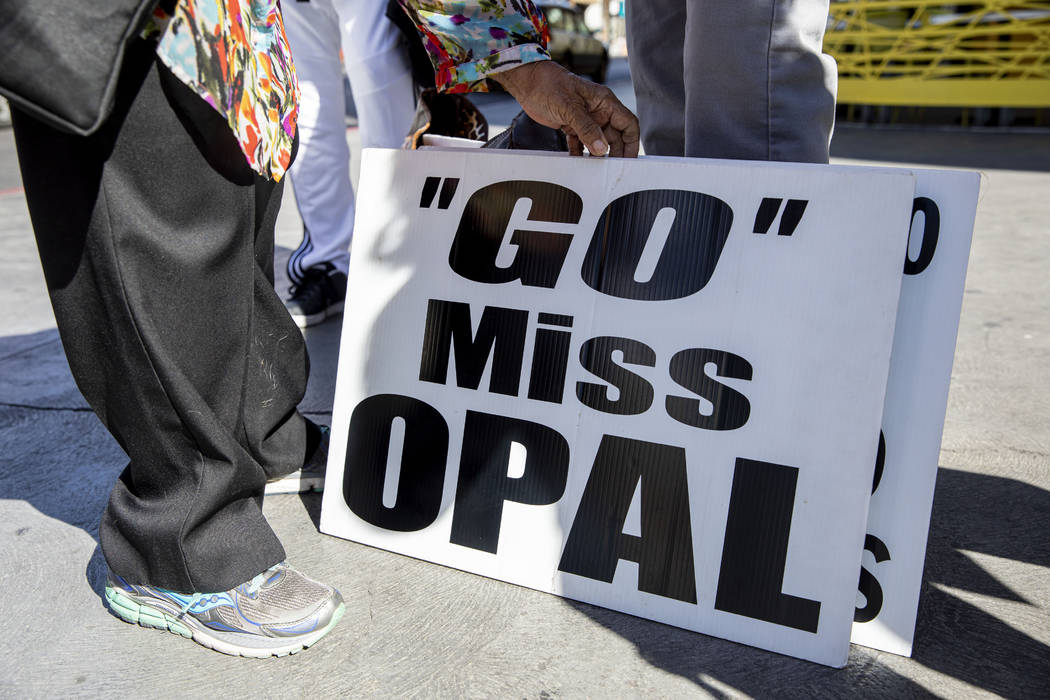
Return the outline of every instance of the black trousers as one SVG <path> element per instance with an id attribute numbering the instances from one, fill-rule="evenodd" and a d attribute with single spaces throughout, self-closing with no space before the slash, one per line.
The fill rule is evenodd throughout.
<path id="1" fill-rule="evenodd" d="M 283 186 L 259 177 L 248 166 L 225 120 L 161 65 L 145 41 L 133 48 L 122 69 L 116 108 L 102 130 L 87 138 L 61 133 L 19 112 L 13 120 L 25 191 L 58 327 L 72 372 L 87 401 L 131 460 L 114 487 L 100 526 L 101 547 L 111 570 L 130 581 L 182 591 L 217 592 L 235 587 L 284 558 L 284 549 L 260 512 L 266 479 L 301 468 L 317 429 L 295 410 L 305 391 L 309 363 L 303 338 L 273 288 L 273 237 Z"/>

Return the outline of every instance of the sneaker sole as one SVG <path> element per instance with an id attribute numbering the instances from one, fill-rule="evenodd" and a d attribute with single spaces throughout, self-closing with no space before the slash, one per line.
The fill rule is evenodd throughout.
<path id="1" fill-rule="evenodd" d="M 327 634 L 340 620 L 345 612 L 345 603 L 341 602 L 326 626 L 309 634 L 294 638 L 271 638 L 254 635 L 239 635 L 260 642 L 260 646 L 245 646 L 229 638 L 237 633 L 224 633 L 222 637 L 202 626 L 183 623 L 167 612 L 138 602 L 115 588 L 107 586 L 105 590 L 105 598 L 110 609 L 122 620 L 145 627 L 167 631 L 192 640 L 205 647 L 224 654 L 252 658 L 280 657 L 296 653 L 312 645 Z"/>
<path id="2" fill-rule="evenodd" d="M 324 484 L 324 477 L 308 477 L 304 478 L 297 476 L 290 476 L 277 479 L 266 484 L 265 491 L 266 495 L 294 494 L 309 493 L 319 493 L 323 492 Z"/>
<path id="3" fill-rule="evenodd" d="M 338 302 L 315 314 L 306 315 L 296 314 L 292 314 L 293 319 L 299 328 L 305 328 L 320 324 L 329 318 L 342 314 L 345 302 Z"/>

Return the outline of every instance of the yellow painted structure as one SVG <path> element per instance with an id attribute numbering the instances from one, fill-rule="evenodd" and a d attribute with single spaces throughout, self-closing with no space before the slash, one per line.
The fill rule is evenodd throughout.
<path id="1" fill-rule="evenodd" d="M 837 59 L 839 76 L 838 101 L 844 104 L 979 107 L 1050 107 L 1050 1 L 999 0 L 962 4 L 948 4 L 934 0 L 832 0 L 823 50 Z"/>

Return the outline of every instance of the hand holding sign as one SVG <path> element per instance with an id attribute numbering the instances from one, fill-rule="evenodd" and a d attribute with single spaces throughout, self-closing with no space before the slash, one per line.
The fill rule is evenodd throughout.
<path id="1" fill-rule="evenodd" d="M 609 88 L 586 81 L 551 61 L 537 61 L 492 76 L 514 96 L 528 115 L 542 125 L 563 130 L 566 134 L 570 151 L 574 155 L 582 155 L 582 144 L 587 144 L 591 155 L 637 157 L 639 150 L 640 135 L 637 117 L 621 103 Z"/>

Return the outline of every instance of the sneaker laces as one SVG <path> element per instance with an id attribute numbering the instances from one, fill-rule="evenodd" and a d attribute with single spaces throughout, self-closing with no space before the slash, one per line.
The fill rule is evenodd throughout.
<path id="1" fill-rule="evenodd" d="M 237 588 L 251 598 L 255 600 L 260 589 L 272 576 L 278 569 L 285 565 L 283 561 L 272 566 Z M 182 605 L 180 615 L 184 615 L 200 602 L 215 595 L 214 593 L 195 593 Z"/>
<path id="2" fill-rule="evenodd" d="M 257 596 L 259 591 L 264 584 L 270 580 L 277 571 L 285 566 L 285 562 L 281 562 L 272 566 L 254 577 L 244 585 L 244 592 L 254 600 Z"/>
<path id="3" fill-rule="evenodd" d="M 180 612 L 180 617 L 186 614 L 190 609 L 196 605 L 203 599 L 210 594 L 198 593 L 194 593 L 182 606 Z"/>

